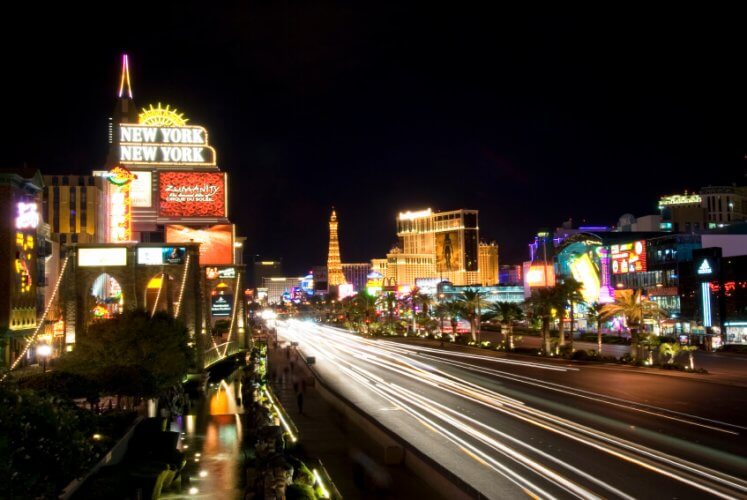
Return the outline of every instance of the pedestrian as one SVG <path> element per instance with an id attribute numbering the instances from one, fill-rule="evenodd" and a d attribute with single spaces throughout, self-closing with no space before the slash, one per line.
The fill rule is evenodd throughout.
<path id="1" fill-rule="evenodd" d="M 304 396 L 302 392 L 298 392 L 296 396 L 298 409 L 299 410 L 299 414 L 304 415 L 303 410 Z"/>
<path id="2" fill-rule="evenodd" d="M 303 379 L 302 377 L 300 386 L 301 388 L 301 392 L 304 393 L 305 393 L 306 387 L 306 382 L 304 377 Z"/>

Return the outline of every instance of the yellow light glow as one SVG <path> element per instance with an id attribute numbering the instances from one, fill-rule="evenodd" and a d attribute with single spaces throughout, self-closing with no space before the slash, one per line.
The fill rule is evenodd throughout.
<path id="1" fill-rule="evenodd" d="M 581 292 L 585 302 L 590 304 L 599 300 L 600 284 L 599 276 L 588 254 L 584 254 L 576 258 L 570 263 L 570 268 L 574 278 L 583 285 Z"/>
<path id="2" fill-rule="evenodd" d="M 412 220 L 417 218 L 421 218 L 428 217 L 432 214 L 432 210 L 429 208 L 428 209 L 412 212 L 414 211 L 400 212 L 399 215 L 399 220 Z"/>
<path id="3" fill-rule="evenodd" d="M 145 125 L 173 127 L 184 127 L 189 119 L 184 118 L 183 113 L 179 113 L 176 109 L 170 109 L 169 104 L 164 108 L 159 101 L 157 108 L 151 104 L 149 108 L 143 108 L 143 111 L 139 115 L 139 123 Z"/>
<path id="4" fill-rule="evenodd" d="M 160 289 L 162 284 L 162 278 L 159 276 L 153 278 L 148 282 L 147 287 L 149 289 Z"/>

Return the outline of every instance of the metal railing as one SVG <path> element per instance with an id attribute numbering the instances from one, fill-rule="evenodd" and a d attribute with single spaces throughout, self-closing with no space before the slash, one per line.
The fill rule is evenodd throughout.
<path id="1" fill-rule="evenodd" d="M 226 358 L 243 351 L 248 350 L 241 347 L 238 341 L 230 341 L 216 345 L 205 351 L 203 358 L 204 358 L 204 369 Z"/>

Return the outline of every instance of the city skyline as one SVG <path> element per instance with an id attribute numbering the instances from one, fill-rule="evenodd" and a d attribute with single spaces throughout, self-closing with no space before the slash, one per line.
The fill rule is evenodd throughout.
<path id="1" fill-rule="evenodd" d="M 685 13 L 678 23 L 640 20 L 631 15 L 608 21 L 604 30 L 571 16 L 554 19 L 517 14 L 496 33 L 491 22 L 503 12 L 448 12 L 401 7 L 385 12 L 364 5 L 355 9 L 269 6 L 221 13 L 206 12 L 205 28 L 186 36 L 166 60 L 153 50 L 161 33 L 138 26 L 89 50 L 86 39 L 73 35 L 58 38 L 60 28 L 50 19 L 40 19 L 37 41 L 54 41 L 58 49 L 51 54 L 29 45 L 6 61 L 21 78 L 3 81 L 3 94 L 20 97 L 5 103 L 18 123 L 4 123 L 6 166 L 16 168 L 25 162 L 47 174 L 84 174 L 101 166 L 106 158 L 106 122 L 114 102 L 120 52 L 130 53 L 134 98 L 139 108 L 160 102 L 170 104 L 210 130 L 223 165 L 246 196 L 233 199 L 229 208 L 247 241 L 248 254 L 283 256 L 287 269 L 297 273 L 325 260 L 326 214 L 332 204 L 351 222 L 340 229 L 346 261 L 363 261 L 384 253 L 394 244 L 393 229 L 397 212 L 428 207 L 443 210 L 465 207 L 481 210 L 481 234 L 500 243 L 502 260 L 516 263 L 527 257 L 526 245 L 536 228 L 558 225 L 569 217 L 596 225 L 613 223 L 626 211 L 638 216 L 655 213 L 657 196 L 707 186 L 743 181 L 746 128 L 740 119 L 747 110 L 730 57 L 739 45 L 731 40 L 737 33 L 728 27 L 699 42 L 686 39 L 686 27 L 701 21 Z M 55 124 L 52 134 L 33 133 L 45 112 L 65 108 L 64 131 Z M 152 16 L 186 26 L 193 9 L 187 5 L 183 11 L 154 11 Z M 57 75 L 54 94 L 64 97 L 62 105 L 49 95 L 49 74 Z M 214 73 L 225 68 L 232 78 L 216 80 Z M 659 68 L 662 52 L 669 48 L 667 64 Z M 636 37 L 628 38 L 630 24 L 636 25 Z M 221 44 L 231 44 L 233 51 L 220 51 Z M 582 45 L 589 36 L 599 43 Z M 313 244 L 293 245 L 296 238 Z M 670 48 L 669 38 L 683 42 Z M 219 29 L 244 24 L 241 30 Z"/>

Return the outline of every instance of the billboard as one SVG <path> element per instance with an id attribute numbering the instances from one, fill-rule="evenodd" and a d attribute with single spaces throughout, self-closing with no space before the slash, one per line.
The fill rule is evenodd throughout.
<path id="1" fill-rule="evenodd" d="M 228 294 L 216 294 L 211 297 L 211 315 L 214 317 L 230 317 L 232 312 L 232 295 Z"/>
<path id="2" fill-rule="evenodd" d="M 183 264 L 186 254 L 186 247 L 140 247 L 137 251 L 137 264 L 146 265 Z"/>
<path id="3" fill-rule="evenodd" d="M 589 304 L 599 301 L 601 288 L 600 275 L 588 252 L 573 257 L 570 263 L 570 268 L 574 279 L 582 284 L 582 288 L 581 292 L 585 302 Z"/>
<path id="4" fill-rule="evenodd" d="M 223 268 L 213 267 L 206 267 L 206 277 L 208 280 L 219 279 L 229 279 L 236 278 L 236 268 L 232 267 Z"/>
<path id="5" fill-rule="evenodd" d="M 185 243 L 192 242 L 201 243 L 199 252 L 200 254 L 200 264 L 213 266 L 233 264 L 233 242 L 234 236 L 233 225 L 226 224 L 209 226 L 204 228 L 196 228 L 173 224 L 174 225 L 166 225 L 166 239 L 167 243 Z"/>
<path id="6" fill-rule="evenodd" d="M 84 267 L 113 266 L 125 266 L 127 263 L 127 247 L 105 247 L 101 248 L 78 248 L 78 267 Z"/>
<path id="7" fill-rule="evenodd" d="M 130 188 L 131 198 L 131 203 L 132 207 L 145 208 L 152 206 L 152 173 L 149 171 L 138 171 L 134 173 L 135 177 L 131 182 Z"/>
<path id="8" fill-rule="evenodd" d="M 435 233 L 436 247 L 436 266 L 438 272 L 459 271 L 462 267 L 462 250 L 458 231 L 448 231 Z"/>
<path id="9" fill-rule="evenodd" d="M 636 241 L 634 242 L 610 246 L 610 256 L 612 263 L 612 274 L 623 274 L 635 272 L 647 271 L 646 254 L 646 245 L 645 241 Z"/>
<path id="10" fill-rule="evenodd" d="M 159 173 L 159 217 L 226 217 L 226 201 L 225 174 L 220 172 L 179 172 L 169 171 Z"/>

